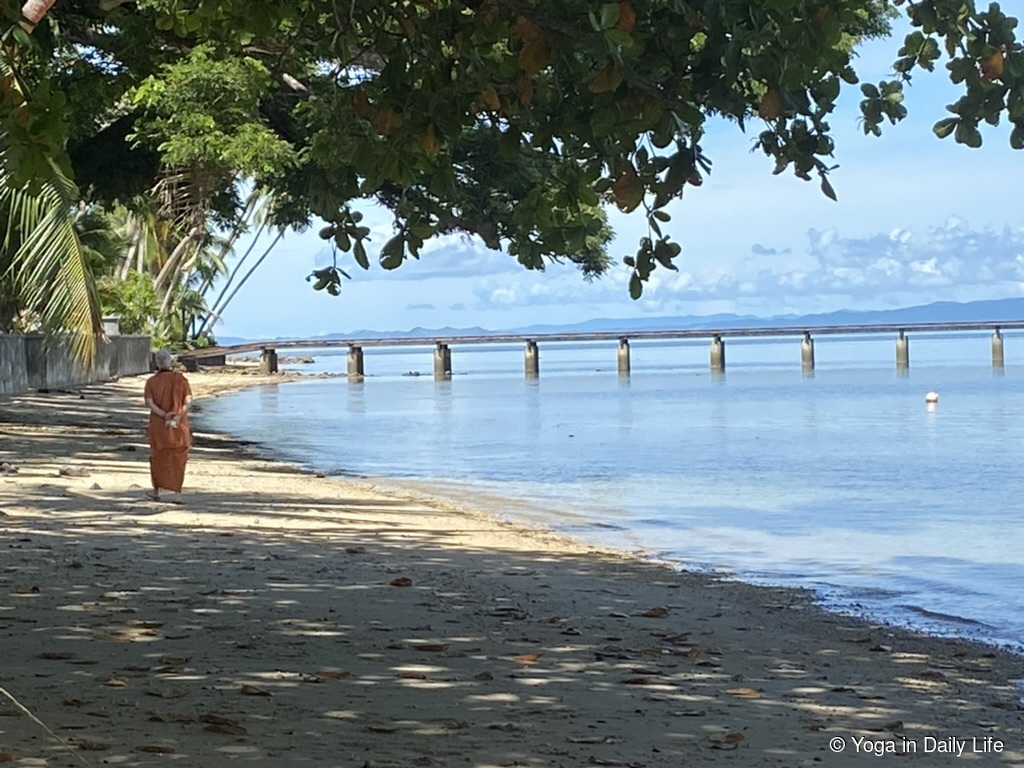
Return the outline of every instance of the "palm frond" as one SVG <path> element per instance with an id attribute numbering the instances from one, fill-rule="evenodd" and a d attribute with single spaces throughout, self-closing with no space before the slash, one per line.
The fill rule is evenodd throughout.
<path id="1" fill-rule="evenodd" d="M 52 176 L 43 180 L 32 190 L 15 186 L 6 168 L 6 149 L 0 145 L 0 216 L 7 217 L 3 246 L 9 257 L 8 272 L 18 292 L 22 306 L 33 310 L 40 316 L 44 332 L 50 335 L 64 333 L 69 335 L 73 354 L 83 365 L 92 366 L 96 352 L 96 335 L 100 329 L 99 304 L 87 255 L 75 229 L 73 213 L 77 190 L 72 182 L 54 167 Z"/>

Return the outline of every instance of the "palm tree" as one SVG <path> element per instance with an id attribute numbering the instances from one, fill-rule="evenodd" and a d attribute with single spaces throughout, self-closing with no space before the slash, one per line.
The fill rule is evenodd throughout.
<path id="1" fill-rule="evenodd" d="M 18 169 L 6 134 L 0 134 L 0 223 L 3 237 L 0 241 L 0 325 L 12 329 L 41 329 L 52 339 L 54 334 L 61 333 L 70 335 L 72 355 L 90 367 L 95 357 L 97 336 L 101 328 L 99 306 L 88 250 L 83 244 L 75 225 L 79 195 L 76 187 L 52 157 L 42 173 L 37 173 L 29 185 L 15 181 Z M 30 98 L 29 90 L 13 66 L 18 45 L 6 44 L 0 63 L 0 73 L 22 103 Z M 27 0 L 22 8 L 19 34 L 30 34 L 50 9 L 55 0 Z"/>
<path id="2" fill-rule="evenodd" d="M 8 170 L 8 148 L 0 135 L 0 223 L 3 227 L 3 238 L 0 243 L 0 306 L 7 311 L 6 326 L 23 330 L 40 329 L 52 337 L 60 332 L 69 336 L 73 355 L 85 365 L 91 365 L 95 355 L 97 336 L 101 327 L 99 307 L 88 251 L 83 245 L 74 223 L 79 196 L 75 185 L 54 165 L 50 176 L 30 186 L 20 187 L 14 183 Z"/>

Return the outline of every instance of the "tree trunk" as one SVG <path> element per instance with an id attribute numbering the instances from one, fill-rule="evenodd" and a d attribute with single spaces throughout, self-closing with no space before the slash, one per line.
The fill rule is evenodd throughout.
<path id="1" fill-rule="evenodd" d="M 217 308 L 223 300 L 235 278 L 239 273 L 244 263 L 252 252 L 263 233 L 266 228 L 266 224 L 264 221 L 259 227 L 251 243 L 232 271 L 214 303 L 209 307 L 209 311 L 202 322 L 199 329 L 200 334 L 206 330 L 211 320 L 214 320 L 218 314 Z"/>
<path id="2" fill-rule="evenodd" d="M 284 235 L 284 231 L 279 231 L 279 233 L 260 257 L 250 268 L 232 292 L 224 301 L 222 305 L 216 311 L 212 311 L 208 318 L 219 318 L 223 312 L 237 293 L 270 253 Z"/>
<path id="3" fill-rule="evenodd" d="M 204 230 L 204 226 L 196 223 L 182 239 L 175 248 L 155 279 L 154 283 L 157 291 L 160 291 L 171 275 L 176 272 L 177 266 L 185 254 L 188 248 L 193 242 Z"/>

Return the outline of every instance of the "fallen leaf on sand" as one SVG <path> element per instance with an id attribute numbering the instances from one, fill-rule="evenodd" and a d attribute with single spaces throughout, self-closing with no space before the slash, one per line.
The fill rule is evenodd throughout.
<path id="1" fill-rule="evenodd" d="M 992 707 L 1008 711 L 1017 711 L 1021 709 L 1021 705 L 1016 702 L 993 702 L 991 705 Z"/>
<path id="2" fill-rule="evenodd" d="M 324 670 L 317 673 L 318 676 L 324 679 L 331 679 L 338 680 L 350 677 L 352 673 L 347 671 L 328 670 Z"/>
<path id="3" fill-rule="evenodd" d="M 40 654 L 40 658 L 48 660 L 69 660 L 74 658 L 76 654 L 69 652 L 45 652 Z"/>
<path id="4" fill-rule="evenodd" d="M 449 646 L 449 644 L 443 643 L 418 642 L 414 641 L 409 644 L 409 648 L 413 650 L 432 652 L 444 652 Z"/>
<path id="5" fill-rule="evenodd" d="M 152 722 L 171 723 L 184 723 L 189 724 L 195 722 L 195 719 L 187 715 L 162 715 L 154 713 L 148 717 L 148 721 Z"/>
<path id="6" fill-rule="evenodd" d="M 710 736 L 711 741 L 710 748 L 720 750 L 732 750 L 737 748 L 740 742 L 744 740 L 744 734 L 738 731 L 733 731 L 720 736 Z"/>
<path id="7" fill-rule="evenodd" d="M 758 698 L 761 696 L 761 692 L 755 689 L 746 687 L 727 689 L 725 693 L 742 698 Z"/>
<path id="8" fill-rule="evenodd" d="M 272 695 L 269 691 L 257 687 L 249 684 L 246 684 L 241 687 L 241 694 L 252 696 L 261 696 L 268 697 Z"/>
<path id="9" fill-rule="evenodd" d="M 237 724 L 223 723 L 213 723 L 205 726 L 204 730 L 211 732 L 220 733 L 228 735 L 247 735 L 247 730 L 242 726 Z"/>
<path id="10" fill-rule="evenodd" d="M 543 654 L 537 653 L 531 654 L 523 654 L 512 657 L 512 660 L 518 663 L 527 664 L 533 664 L 537 662 Z"/>
<path id="11" fill-rule="evenodd" d="M 231 736 L 244 736 L 248 731 L 237 721 L 218 715 L 206 714 L 199 717 L 201 723 L 206 723 L 206 730 L 216 733 L 225 733 Z"/>
<path id="12" fill-rule="evenodd" d="M 510 722 L 504 723 L 493 723 L 488 725 L 487 728 L 490 730 L 497 730 L 501 731 L 512 732 L 518 730 L 518 726 Z"/>
<path id="13" fill-rule="evenodd" d="M 669 609 L 664 606 L 659 606 L 650 609 L 639 614 L 640 616 L 652 618 L 666 618 L 669 614 Z"/>
<path id="14" fill-rule="evenodd" d="M 152 696 L 165 699 L 176 699 L 185 697 L 187 694 L 187 690 L 180 688 L 167 688 L 169 689 L 155 690 L 147 690 L 145 694 Z"/>
<path id="15" fill-rule="evenodd" d="M 136 748 L 136 750 L 140 752 L 160 754 L 171 754 L 175 753 L 175 749 L 171 747 L 156 745 L 143 745 Z"/>
<path id="16" fill-rule="evenodd" d="M 474 675 L 474 679 L 482 681 L 490 681 L 494 679 L 494 677 L 492 673 L 485 671 Z"/>
<path id="17" fill-rule="evenodd" d="M 109 749 L 110 745 L 106 743 L 88 740 L 84 740 L 79 742 L 78 743 L 78 749 L 86 751 L 103 751 Z"/>
<path id="18" fill-rule="evenodd" d="M 16 762 L 20 760 L 20 755 L 16 753 L 10 752 L 0 752 L 0 763 L 11 763 Z"/>
<path id="19" fill-rule="evenodd" d="M 398 587 L 410 587 L 413 583 L 411 579 L 407 577 L 397 577 L 399 578 L 392 579 L 389 583 L 391 586 Z"/>
<path id="20" fill-rule="evenodd" d="M 366 552 L 365 548 L 360 546 L 354 547 L 346 547 L 344 551 L 348 554 L 362 554 Z"/>
<path id="21" fill-rule="evenodd" d="M 164 656 L 159 659 L 161 664 L 174 667 L 178 667 L 186 665 L 191 659 L 191 657 Z"/>

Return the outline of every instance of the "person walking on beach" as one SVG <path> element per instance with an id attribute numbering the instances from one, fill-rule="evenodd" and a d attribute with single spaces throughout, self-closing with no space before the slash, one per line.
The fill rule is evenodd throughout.
<path id="1" fill-rule="evenodd" d="M 172 370 L 173 358 L 168 350 L 163 349 L 155 354 L 157 373 L 148 379 L 145 386 L 144 394 L 149 413 L 147 433 L 150 447 L 150 463 L 152 490 L 147 495 L 151 500 L 158 501 L 161 490 L 172 491 L 171 503 L 180 504 L 186 464 L 192 441 L 187 415 L 192 399 L 192 392 L 187 378 L 179 372 Z"/>

